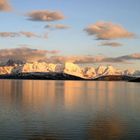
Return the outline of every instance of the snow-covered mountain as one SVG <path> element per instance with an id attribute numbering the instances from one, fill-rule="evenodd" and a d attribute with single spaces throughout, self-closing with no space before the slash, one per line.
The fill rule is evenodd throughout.
<path id="1" fill-rule="evenodd" d="M 123 74 L 126 75 L 130 76 L 134 75 L 136 71 L 134 70 L 126 69 L 128 70 L 124 70 Z M 139 74 L 140 76 L 140 73 Z"/>
<path id="2" fill-rule="evenodd" d="M 133 75 L 137 77 L 140 77 L 140 70 L 135 70 L 137 71 L 134 71 Z"/>
<path id="3" fill-rule="evenodd" d="M 68 62 L 67 62 L 63 64 L 57 64 L 42 62 L 35 62 L 33 63 L 18 64 L 14 64 L 14 66 L 12 62 L 12 66 L 1 66 L 0 69 L 0 74 L 8 74 L 27 73 L 44 72 L 49 72 L 64 73 L 76 76 L 87 79 L 97 78 L 97 77 L 109 75 L 121 75 L 136 76 L 140 76 L 140 71 L 124 70 L 124 71 L 117 69 L 112 66 L 101 66 L 101 65 L 96 68 L 92 67 L 81 67 L 76 64 Z"/>
<path id="4" fill-rule="evenodd" d="M 0 74 L 8 74 L 12 73 L 13 67 L 14 66 L 3 66 L 5 67 L 0 67 Z"/>
<path id="5" fill-rule="evenodd" d="M 88 78 L 92 78 L 97 76 L 96 71 L 96 69 L 92 67 L 85 67 L 84 69 L 83 67 L 82 73 L 84 77 Z"/>
<path id="6" fill-rule="evenodd" d="M 65 69 L 63 71 L 64 73 L 74 75 L 80 77 L 85 77 L 83 75 L 82 68 L 81 68 L 77 65 L 72 63 L 68 63 L 68 62 L 62 65 L 64 66 L 61 66 Z"/>
<path id="7" fill-rule="evenodd" d="M 107 66 L 103 74 L 104 75 L 122 75 L 123 73 L 124 72 L 120 70 L 115 68 L 112 66 Z"/>
<path id="8" fill-rule="evenodd" d="M 100 66 L 96 68 L 96 74 L 99 75 L 103 75 L 103 74 L 105 71 L 107 67 L 105 66 L 100 65 Z"/>

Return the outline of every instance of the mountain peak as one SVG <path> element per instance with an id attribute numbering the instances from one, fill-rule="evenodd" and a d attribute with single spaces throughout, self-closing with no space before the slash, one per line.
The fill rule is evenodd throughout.
<path id="1" fill-rule="evenodd" d="M 107 67 L 105 66 L 100 65 L 100 67 L 99 65 L 96 69 L 96 73 L 98 73 L 98 75 L 102 75 Z"/>

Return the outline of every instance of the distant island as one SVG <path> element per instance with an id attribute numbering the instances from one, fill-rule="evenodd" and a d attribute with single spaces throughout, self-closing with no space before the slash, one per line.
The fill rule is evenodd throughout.
<path id="1" fill-rule="evenodd" d="M 57 64 L 42 62 L 27 63 L 21 64 L 17 64 L 12 61 L 7 61 L 9 62 L 2 66 L 0 66 L 0 79 L 29 79 L 52 80 L 84 80 L 103 81 L 126 81 L 139 82 L 140 80 L 139 75 L 140 77 L 140 73 L 139 71 L 121 70 L 117 69 L 112 66 L 101 66 L 101 65 L 96 68 L 92 67 L 81 67 L 76 64 L 68 62 L 63 64 Z"/>

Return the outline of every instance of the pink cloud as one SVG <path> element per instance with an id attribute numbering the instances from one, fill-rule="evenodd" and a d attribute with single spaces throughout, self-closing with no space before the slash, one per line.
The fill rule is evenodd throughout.
<path id="1" fill-rule="evenodd" d="M 11 10 L 12 9 L 9 3 L 8 4 L 8 0 L 0 0 L 0 11 L 6 11 L 6 12 Z"/>
<path id="2" fill-rule="evenodd" d="M 28 18 L 29 16 L 29 20 L 36 21 L 54 21 L 61 20 L 65 18 L 63 14 L 64 13 L 58 12 L 60 11 L 55 11 L 41 10 L 34 10 L 36 11 L 32 11 L 28 13 L 27 14 Z"/>
<path id="3" fill-rule="evenodd" d="M 120 25 L 109 22 L 97 22 L 97 23 L 89 25 L 89 26 L 84 29 L 89 35 L 92 35 L 96 37 L 97 39 L 102 40 L 118 39 L 121 38 L 133 38 L 135 35 L 132 33 L 128 31 Z"/>

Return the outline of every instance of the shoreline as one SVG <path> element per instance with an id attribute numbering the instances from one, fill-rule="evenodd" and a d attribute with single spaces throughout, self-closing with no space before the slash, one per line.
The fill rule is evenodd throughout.
<path id="1" fill-rule="evenodd" d="M 64 73 L 45 73 L 36 72 L 32 73 L 26 73 L 10 74 L 6 74 L 0 75 L 0 79 L 7 79 L 11 80 L 9 79 L 17 80 L 15 79 L 20 80 L 63 80 L 80 81 L 118 81 L 135 82 L 140 82 L 140 78 L 139 77 L 135 77 L 123 75 L 111 75 L 101 76 L 94 78 L 84 78 L 68 74 Z"/>

